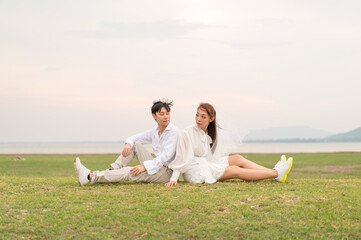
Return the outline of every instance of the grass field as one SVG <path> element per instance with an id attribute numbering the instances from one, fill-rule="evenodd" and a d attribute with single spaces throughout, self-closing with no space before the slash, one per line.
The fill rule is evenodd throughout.
<path id="1" fill-rule="evenodd" d="M 74 156 L 64 155 L 29 155 L 21 156 L 27 160 L 16 160 L 11 155 L 0 155 L 0 239 L 268 239 L 360 239 L 361 233 L 361 153 L 331 153 L 329 154 L 295 154 L 293 168 L 286 182 L 281 184 L 273 180 L 268 180 L 257 182 L 248 182 L 232 180 L 211 185 L 194 185 L 182 182 L 173 188 L 166 188 L 161 184 L 131 183 L 98 184 L 79 187 L 73 167 Z M 116 159 L 116 155 L 84 155 L 79 157 L 85 165 L 92 170 L 105 169 Z M 273 167 L 280 155 L 259 155 L 251 154 L 246 157 L 267 167 Z"/>

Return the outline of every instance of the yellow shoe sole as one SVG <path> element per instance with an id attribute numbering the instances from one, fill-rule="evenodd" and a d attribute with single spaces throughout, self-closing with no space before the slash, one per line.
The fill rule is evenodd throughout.
<path id="1" fill-rule="evenodd" d="M 290 159 L 290 163 L 289 167 L 286 172 L 281 181 L 280 182 L 282 183 L 286 181 L 287 177 L 287 175 L 290 171 L 292 167 L 293 163 L 293 158 L 292 157 L 288 158 Z"/>

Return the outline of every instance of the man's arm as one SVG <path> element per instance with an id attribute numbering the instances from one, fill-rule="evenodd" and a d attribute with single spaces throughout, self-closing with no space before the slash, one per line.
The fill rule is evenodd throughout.
<path id="1" fill-rule="evenodd" d="M 153 129 L 147 131 L 145 131 L 127 138 L 126 141 L 125 145 L 122 151 L 123 158 L 129 156 L 132 150 L 132 145 L 133 147 L 135 142 L 139 142 L 142 144 L 151 143 L 152 139 Z"/>
<path id="2" fill-rule="evenodd" d="M 126 143 L 123 149 L 122 154 L 123 157 L 128 157 L 130 154 L 132 150 L 132 146 L 128 143 Z"/>
<path id="3" fill-rule="evenodd" d="M 129 144 L 131 148 L 133 146 L 135 142 L 140 142 L 142 144 L 147 144 L 152 142 L 152 136 L 154 132 L 154 129 L 150 129 L 150 130 L 145 131 L 132 136 L 127 138 L 126 140 L 126 144 L 125 145 Z"/>
<path id="4" fill-rule="evenodd" d="M 138 165 L 134 167 L 130 170 L 130 174 L 133 176 L 136 176 L 145 171 L 146 171 L 146 167 L 145 169 L 144 165 L 140 164 L 142 165 Z"/>
<path id="5" fill-rule="evenodd" d="M 144 161 L 143 164 L 147 170 L 148 174 L 152 175 L 159 171 L 159 170 L 164 164 L 166 162 L 170 159 L 175 155 L 179 131 L 178 129 L 174 129 L 171 133 L 163 150 L 160 155 L 151 160 Z"/>

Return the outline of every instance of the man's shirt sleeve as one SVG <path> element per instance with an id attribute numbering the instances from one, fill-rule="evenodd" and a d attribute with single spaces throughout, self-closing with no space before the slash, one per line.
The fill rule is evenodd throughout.
<path id="1" fill-rule="evenodd" d="M 154 130 L 152 128 L 151 130 L 145 131 L 127 138 L 126 141 L 126 143 L 128 143 L 133 147 L 135 142 L 140 142 L 142 144 L 147 144 L 152 143 L 152 135 L 154 134 Z"/>
<path id="2" fill-rule="evenodd" d="M 159 156 L 157 156 L 152 160 L 148 160 L 143 162 L 143 164 L 147 170 L 148 174 L 152 175 L 159 171 L 159 170 L 164 164 L 166 162 L 170 159 L 174 157 L 176 150 L 177 143 L 178 137 L 179 132 L 178 129 L 174 129 L 170 134 L 170 135 L 165 146 L 164 146 L 163 150 Z"/>

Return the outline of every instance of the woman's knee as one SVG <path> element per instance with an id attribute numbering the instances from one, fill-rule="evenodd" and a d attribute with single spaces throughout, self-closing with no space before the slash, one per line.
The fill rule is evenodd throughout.
<path id="1" fill-rule="evenodd" d="M 229 157 L 229 163 L 230 165 L 234 165 L 240 167 L 242 167 L 244 163 L 245 158 L 240 155 L 233 155 Z"/>
<path id="2" fill-rule="evenodd" d="M 229 165 L 226 169 L 226 174 L 228 178 L 234 178 L 238 177 L 239 171 L 239 167 L 234 165 L 230 166 Z"/>

